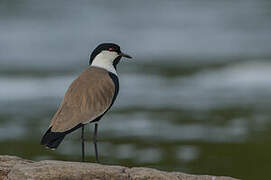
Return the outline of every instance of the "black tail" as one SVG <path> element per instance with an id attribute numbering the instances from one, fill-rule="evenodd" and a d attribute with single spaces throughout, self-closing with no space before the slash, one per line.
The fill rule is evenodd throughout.
<path id="1" fill-rule="evenodd" d="M 41 145 L 45 145 L 47 147 L 52 149 L 56 149 L 62 141 L 64 138 L 66 134 L 65 132 L 52 132 L 51 130 L 51 126 L 47 131 L 42 138 L 41 143 Z"/>

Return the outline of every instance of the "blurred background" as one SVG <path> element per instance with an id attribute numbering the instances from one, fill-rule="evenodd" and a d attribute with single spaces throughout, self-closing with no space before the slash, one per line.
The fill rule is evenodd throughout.
<path id="1" fill-rule="evenodd" d="M 141 166 L 157 168 L 162 170 L 175 171 L 198 174 L 226 175 L 244 179 L 266 179 L 270 178 L 271 144 L 271 98 L 271 20 L 271 0 L 232 0 L 228 1 L 200 0 L 191 1 L 187 0 L 112 1 L 62 0 L 55 1 L 19 0 L 0 0 L 0 154 L 14 155 L 34 160 L 51 159 L 81 161 L 80 130 L 68 135 L 57 151 L 48 150 L 39 145 L 41 137 L 46 130 L 70 83 L 87 67 L 90 53 L 100 42 L 114 42 L 120 45 L 122 50 L 135 58 L 130 61 L 122 61 L 118 67 L 120 78 L 120 93 L 115 105 L 99 124 L 99 150 L 103 164 L 115 164 L 127 166 Z M 87 128 L 87 160 L 93 163 L 95 158 L 91 139 L 93 131 L 93 125 Z"/>

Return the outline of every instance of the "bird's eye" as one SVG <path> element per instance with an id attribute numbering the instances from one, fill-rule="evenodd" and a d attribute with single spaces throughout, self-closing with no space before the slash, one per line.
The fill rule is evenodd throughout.
<path id="1" fill-rule="evenodd" d="M 114 51 L 114 49 L 112 48 L 107 49 L 110 51 Z"/>

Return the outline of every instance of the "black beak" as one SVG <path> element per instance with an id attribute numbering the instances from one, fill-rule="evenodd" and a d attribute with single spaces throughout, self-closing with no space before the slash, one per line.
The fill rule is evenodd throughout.
<path id="1" fill-rule="evenodd" d="M 129 55 L 121 52 L 120 51 L 119 56 L 125 57 L 130 59 L 133 58 Z"/>

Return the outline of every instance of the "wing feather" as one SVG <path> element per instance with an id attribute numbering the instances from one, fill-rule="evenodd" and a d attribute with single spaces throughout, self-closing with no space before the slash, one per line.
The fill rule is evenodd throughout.
<path id="1" fill-rule="evenodd" d="M 91 67 L 86 70 L 75 80 L 73 82 L 68 89 L 62 102 L 62 103 L 53 118 L 50 125 L 52 132 L 64 132 L 72 128 L 81 123 L 86 123 L 98 117 L 104 113 L 110 106 L 112 102 L 114 96 L 115 90 L 115 86 L 107 71 L 101 68 L 95 67 Z"/>

